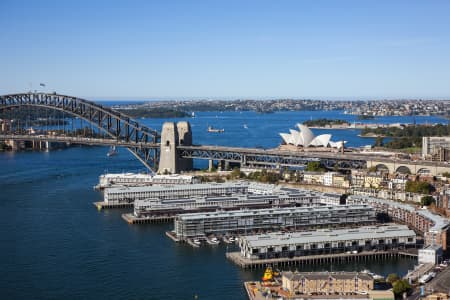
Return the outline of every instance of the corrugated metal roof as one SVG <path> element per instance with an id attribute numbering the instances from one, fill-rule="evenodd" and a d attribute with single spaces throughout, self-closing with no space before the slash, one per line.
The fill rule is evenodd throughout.
<path id="1" fill-rule="evenodd" d="M 408 237 L 416 236 L 415 232 L 411 230 L 405 225 L 394 225 L 380 226 L 370 226 L 360 227 L 356 229 L 317 230 L 313 231 L 288 233 L 274 233 L 263 235 L 242 236 L 242 240 L 246 241 L 249 247 L 253 248 L 274 246 L 291 245 L 306 243 L 335 242 L 341 241 L 385 238 Z"/>

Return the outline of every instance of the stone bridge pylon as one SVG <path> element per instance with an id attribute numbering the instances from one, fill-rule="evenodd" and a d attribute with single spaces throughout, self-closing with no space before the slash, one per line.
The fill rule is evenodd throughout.
<path id="1" fill-rule="evenodd" d="M 158 173 L 163 174 L 171 173 L 169 174 L 179 173 L 182 171 L 192 170 L 193 166 L 193 158 L 182 158 L 177 155 L 177 146 L 192 146 L 192 133 L 190 124 L 186 121 L 181 121 L 177 123 L 171 122 L 165 122 L 162 127 L 160 149 L 160 156 Z"/>

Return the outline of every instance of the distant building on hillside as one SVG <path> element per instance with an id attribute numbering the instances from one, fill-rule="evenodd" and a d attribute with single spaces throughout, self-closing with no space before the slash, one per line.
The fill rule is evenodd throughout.
<path id="1" fill-rule="evenodd" d="M 422 157 L 425 159 L 430 159 L 436 161 L 450 161 L 450 136 L 445 137 L 422 137 Z"/>

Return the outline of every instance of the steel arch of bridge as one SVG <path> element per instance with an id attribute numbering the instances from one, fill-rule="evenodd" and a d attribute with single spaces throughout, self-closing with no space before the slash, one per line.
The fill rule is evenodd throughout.
<path id="1" fill-rule="evenodd" d="M 24 93 L 20 94 L 13 94 L 0 96 L 0 111 L 3 110 L 29 106 L 44 107 L 65 112 L 85 120 L 100 130 L 106 133 L 110 138 L 120 142 L 131 142 L 141 145 L 138 147 L 126 147 L 134 155 L 148 168 L 152 171 L 152 167 L 149 162 L 155 167 L 158 161 L 158 149 L 153 147 L 149 148 L 145 147 L 145 144 L 154 144 L 159 142 L 160 134 L 155 130 L 142 125 L 137 122 L 126 115 L 90 101 L 70 96 L 56 94 L 40 93 Z"/>

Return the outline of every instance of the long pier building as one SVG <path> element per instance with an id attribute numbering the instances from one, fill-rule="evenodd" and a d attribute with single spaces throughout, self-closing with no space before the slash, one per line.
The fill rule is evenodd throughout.
<path id="1" fill-rule="evenodd" d="M 249 234 L 262 231 L 268 231 L 285 229 L 286 230 L 307 230 L 312 228 L 353 226 L 374 224 L 376 220 L 375 210 L 371 207 L 367 205 L 360 205 L 346 206 L 337 206 L 299 207 L 287 208 L 253 209 L 234 211 L 223 211 L 207 213 L 201 213 L 181 214 L 176 216 L 174 222 L 174 234 L 178 240 L 185 240 L 204 237 L 210 235 L 222 235 L 230 233 L 237 234 Z"/>
<path id="2" fill-rule="evenodd" d="M 150 174 L 130 173 L 107 173 L 99 176 L 99 182 L 96 188 L 101 189 L 112 187 L 129 186 L 139 186 L 162 185 L 189 184 L 199 183 L 199 179 L 194 176 L 188 175 L 173 174 L 169 175 Z"/>
<path id="3" fill-rule="evenodd" d="M 202 196 L 191 197 L 184 199 L 161 199 L 157 198 L 138 200 L 134 201 L 134 211 L 133 215 L 137 218 L 141 218 L 165 215 L 167 216 L 184 213 L 191 213 L 205 211 L 228 210 L 238 210 L 244 208 L 264 208 L 279 207 L 294 206 L 298 207 L 303 206 L 321 206 L 321 196 L 315 193 L 299 192 L 294 193 L 290 192 L 286 192 L 272 195 L 244 194 L 238 194 L 222 196 Z"/>
<path id="4" fill-rule="evenodd" d="M 280 258 L 284 257 L 289 258 L 312 255 L 317 255 L 343 253 L 350 251 L 354 253 L 377 250 L 384 251 L 394 249 L 399 249 L 414 248 L 416 245 L 416 234 L 405 225 L 389 224 L 391 225 L 374 226 L 370 226 L 348 229 L 340 229 L 326 230 L 322 229 L 313 231 L 288 233 L 275 233 L 260 235 L 243 236 L 239 238 L 240 255 L 244 258 L 254 260 L 263 259 Z"/>
<path id="5" fill-rule="evenodd" d="M 215 183 L 199 184 L 179 185 L 157 186 L 120 187 L 114 187 L 105 189 L 104 194 L 104 202 L 108 204 L 123 204 L 132 203 L 137 200 L 142 200 L 151 198 L 168 199 L 179 199 L 197 196 L 213 196 L 239 194 L 247 194 L 249 185 L 243 182 L 233 182 L 231 183 Z"/>

